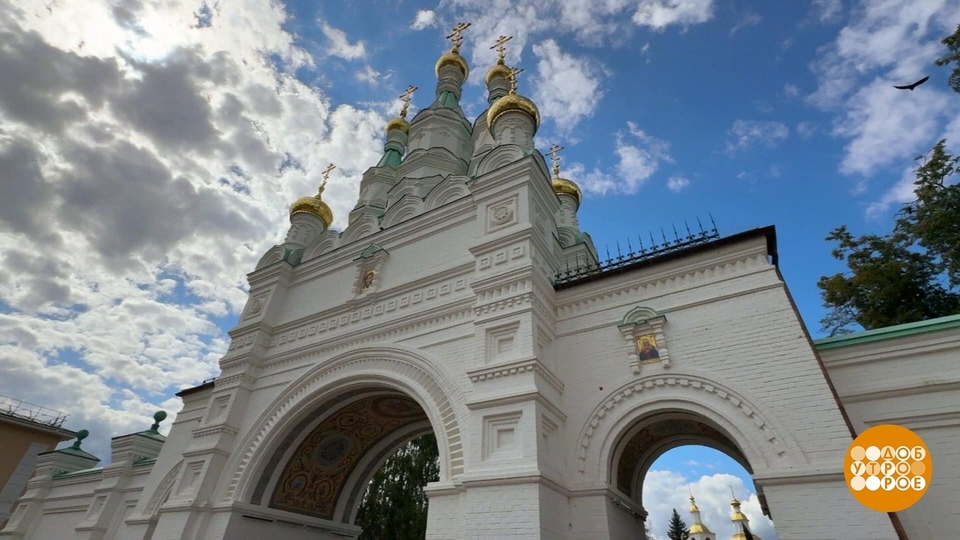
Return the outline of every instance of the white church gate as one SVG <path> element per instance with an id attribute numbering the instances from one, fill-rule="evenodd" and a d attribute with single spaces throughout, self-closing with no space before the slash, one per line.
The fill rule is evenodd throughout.
<path id="1" fill-rule="evenodd" d="M 455 47 L 438 60 L 436 100 L 408 123 L 403 114 L 388 123 L 383 159 L 364 173 L 358 201 L 343 232 L 329 230 L 334 218 L 321 193 L 294 202 L 286 242 L 268 251 L 249 278 L 250 294 L 215 383 L 182 394 L 185 404 L 128 513 L 110 518 L 113 508 L 92 502 L 83 529 L 60 520 L 41 523 L 64 538 L 160 540 L 318 539 L 356 537 L 360 531 L 352 523 L 365 486 L 384 458 L 407 440 L 432 430 L 440 449 L 440 480 L 428 486 L 428 539 L 497 539 L 634 540 L 643 534 L 641 486 L 648 467 L 663 452 L 681 444 L 702 444 L 724 451 L 750 471 L 782 540 L 843 539 L 886 540 L 897 538 L 891 519 L 860 506 L 845 487 L 842 465 L 852 434 L 777 268 L 774 229 L 759 229 L 723 238 L 708 233 L 630 250 L 634 254 L 600 266 L 591 238 L 579 229 L 576 213 L 583 199 L 575 182 L 561 178 L 555 147 L 552 175 L 533 141 L 541 118 L 534 103 L 517 92 L 516 73 L 500 62 L 486 73 L 490 109 L 471 124 L 458 104 L 469 67 L 458 52 L 459 30 L 454 32 Z M 35 479 L 21 515 L 4 533 L 9 537 L 30 539 L 51 480 Z"/>

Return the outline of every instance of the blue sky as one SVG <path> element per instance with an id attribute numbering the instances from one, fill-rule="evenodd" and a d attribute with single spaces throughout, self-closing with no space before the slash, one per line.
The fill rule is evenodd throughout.
<path id="1" fill-rule="evenodd" d="M 586 193 L 579 220 L 600 248 L 713 216 L 722 235 L 771 224 L 777 227 L 781 269 L 814 338 L 824 313 L 815 281 L 842 269 L 823 239 L 832 228 L 846 223 L 855 234 L 888 231 L 896 205 L 910 199 L 912 160 L 945 136 L 954 150 L 960 138 L 960 99 L 946 87 L 947 69 L 931 65 L 943 53 L 939 41 L 960 23 L 960 0 L 800 0 L 788 2 L 697 0 L 492 0 L 299 2 L 174 0 L 162 3 L 97 0 L 82 3 L 0 0 L 0 68 L 8 82 L 0 84 L 0 349 L 0 393 L 73 413 L 67 427 L 92 430 L 86 446 L 106 457 L 110 435 L 146 428 L 155 409 L 179 410 L 174 392 L 213 376 L 246 295 L 246 276 L 262 253 L 284 237 L 289 202 L 316 189 L 321 171 L 331 160 L 338 165 L 325 194 L 341 228 L 356 199 L 360 175 L 381 156 L 384 123 L 400 109 L 396 97 L 410 84 L 418 86 L 411 112 L 431 103 L 436 59 L 449 45 L 443 38 L 457 21 L 470 21 L 462 52 L 473 68 L 461 103 L 471 119 L 484 110 L 483 75 L 495 58 L 490 46 L 500 34 L 510 35 L 507 62 L 524 70 L 518 88 L 537 103 L 543 116 L 537 147 L 561 144 L 563 175 L 578 182 Z M 658 464 L 657 493 L 683 507 L 688 484 L 697 482 L 716 509 L 726 511 L 725 485 L 733 483 L 752 518 L 745 472 L 706 450 L 668 454 Z M 915 92 L 893 90 L 892 85 L 932 76 Z"/>

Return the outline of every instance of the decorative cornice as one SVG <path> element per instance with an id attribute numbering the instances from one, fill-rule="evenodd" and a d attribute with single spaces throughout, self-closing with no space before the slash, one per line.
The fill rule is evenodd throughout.
<path id="1" fill-rule="evenodd" d="M 341 308 L 326 311 L 298 321 L 280 326 L 270 340 L 268 347 L 272 353 L 279 348 L 298 341 L 329 333 L 342 334 L 345 328 L 374 320 L 395 312 L 404 312 L 415 306 L 438 304 L 442 298 L 467 289 L 468 285 L 469 275 L 460 274 L 442 281 L 430 283 L 410 292 L 402 290 L 391 295 L 380 296 L 372 302 L 360 305 L 348 310 Z M 442 305 L 432 309 L 443 309 L 447 307 Z M 460 302 L 456 300 L 449 304 Z"/>
<path id="2" fill-rule="evenodd" d="M 854 346 L 880 341 L 930 333 L 953 329 L 960 329 L 960 314 L 928 320 L 865 331 L 839 336 L 819 339 L 814 341 L 816 348 L 821 351 Z"/>
<path id="3" fill-rule="evenodd" d="M 607 280 L 583 285 L 576 288 L 558 292 L 557 315 L 558 319 L 572 318 L 593 307 L 607 306 L 610 300 L 630 295 L 642 297 L 646 300 L 680 290 L 686 290 L 724 280 L 760 272 L 772 271 L 776 268 L 767 261 L 765 251 L 758 253 L 759 248 L 735 254 L 720 261 L 713 259 L 693 264 L 676 265 L 656 273 L 646 275 L 642 272 L 621 276 Z"/>
<path id="4" fill-rule="evenodd" d="M 366 328 L 346 335 L 338 336 L 321 343 L 310 343 L 298 348 L 277 354 L 265 361 L 264 366 L 274 370 L 278 367 L 317 354 L 329 354 L 360 346 L 395 342 L 416 335 L 460 324 L 471 319 L 475 299 L 466 298 L 432 310 L 422 311 L 400 320 L 392 320 L 371 328 Z"/>
<path id="5" fill-rule="evenodd" d="M 220 424 L 199 427 L 192 430 L 192 434 L 194 438 L 204 437 L 210 435 L 217 435 L 222 433 L 229 435 L 236 435 L 240 431 L 236 427 L 223 423 L 218 423 Z"/>
<path id="6" fill-rule="evenodd" d="M 531 372 L 538 374 L 546 381 L 557 390 L 562 393 L 564 388 L 562 381 L 554 374 L 541 362 L 536 358 L 530 358 L 521 360 L 489 366 L 466 372 L 472 383 L 474 383 Z"/>

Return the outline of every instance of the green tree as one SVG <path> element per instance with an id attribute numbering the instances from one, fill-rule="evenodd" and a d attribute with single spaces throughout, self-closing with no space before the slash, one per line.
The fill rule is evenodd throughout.
<path id="1" fill-rule="evenodd" d="M 403 446 L 393 455 L 387 459 L 371 481 L 358 509 L 356 524 L 364 529 L 359 540 L 422 540 L 426 534 L 428 502 L 423 490 L 427 483 L 439 480 L 439 457 L 436 439 L 432 433 L 420 437 Z"/>
<path id="2" fill-rule="evenodd" d="M 938 66 L 943 66 L 953 64 L 954 68 L 949 78 L 949 84 L 956 92 L 960 92 L 960 25 L 958 25 L 957 30 L 952 34 L 941 41 L 947 48 L 949 52 L 934 62 Z"/>
<path id="3" fill-rule="evenodd" d="M 676 509 L 674 507 L 668 528 L 667 536 L 671 540 L 689 540 L 690 536 L 690 532 L 685 523 L 681 518 Z"/>

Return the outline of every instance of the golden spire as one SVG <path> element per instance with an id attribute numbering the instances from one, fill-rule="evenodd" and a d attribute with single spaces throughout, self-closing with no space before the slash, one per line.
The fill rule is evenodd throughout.
<path id="1" fill-rule="evenodd" d="M 462 32 L 468 28 L 472 23 L 459 22 L 454 28 L 451 34 L 445 37 L 453 42 L 453 46 L 450 52 L 459 54 L 459 49 L 463 41 Z"/>
<path id="2" fill-rule="evenodd" d="M 386 126 L 386 132 L 388 133 L 393 130 L 399 130 L 405 133 L 409 133 L 409 124 L 406 119 L 406 117 L 413 93 L 418 89 L 417 87 L 410 85 L 399 97 L 403 105 L 402 106 L 399 115 L 388 122 Z"/>
<path id="3" fill-rule="evenodd" d="M 553 143 L 548 153 L 551 157 L 553 165 L 553 177 L 551 181 L 552 188 L 557 195 L 565 194 L 573 196 L 576 200 L 578 208 L 582 200 L 582 194 L 578 185 L 574 182 L 560 177 L 560 160 L 558 153 L 565 148 Z"/>
<path id="4" fill-rule="evenodd" d="M 506 48 L 504 44 L 514 38 L 511 36 L 505 36 L 501 35 L 493 46 L 490 47 L 491 50 L 496 49 L 498 54 L 497 64 L 504 64 L 505 62 Z"/>
<path id="5" fill-rule="evenodd" d="M 320 219 L 329 227 L 333 221 L 333 216 L 332 211 L 326 203 L 322 201 L 322 194 L 328 181 L 330 173 L 337 167 L 331 162 L 323 172 L 322 170 L 323 180 L 318 189 L 317 195 L 310 197 L 303 197 L 295 201 L 290 208 L 290 217 L 292 221 L 295 214 L 303 213 L 314 215 Z"/>
<path id="6" fill-rule="evenodd" d="M 564 148 L 557 145 L 553 144 L 550 149 L 548 153 L 551 155 L 551 159 L 553 164 L 552 171 L 553 169 L 554 178 L 559 178 L 559 174 L 560 166 L 559 167 L 560 160 L 557 154 Z"/>
<path id="7" fill-rule="evenodd" d="M 459 22 L 454 28 L 451 34 L 445 37 L 452 41 L 453 45 L 450 51 L 441 56 L 436 65 L 436 73 L 439 78 L 442 67 L 453 65 L 459 68 L 465 79 L 469 73 L 469 68 L 466 60 L 458 53 L 463 42 L 462 32 L 472 25 L 469 23 Z"/>
<path id="8" fill-rule="evenodd" d="M 513 38 L 501 35 L 496 42 L 490 49 L 496 49 L 498 54 L 498 59 L 496 63 L 487 73 L 485 79 L 488 86 L 496 77 L 501 77 L 509 80 L 510 76 L 510 68 L 505 65 L 506 48 L 504 44 Z"/>
<path id="9" fill-rule="evenodd" d="M 411 102 L 413 93 L 419 88 L 411 85 L 406 90 L 399 98 L 403 104 L 400 113 L 400 117 L 405 118 L 407 114 L 410 102 Z"/>
<path id="10" fill-rule="evenodd" d="M 510 75 L 508 79 L 511 84 L 510 94 L 516 94 L 518 85 L 516 76 L 525 71 L 521 68 L 510 68 Z"/>

